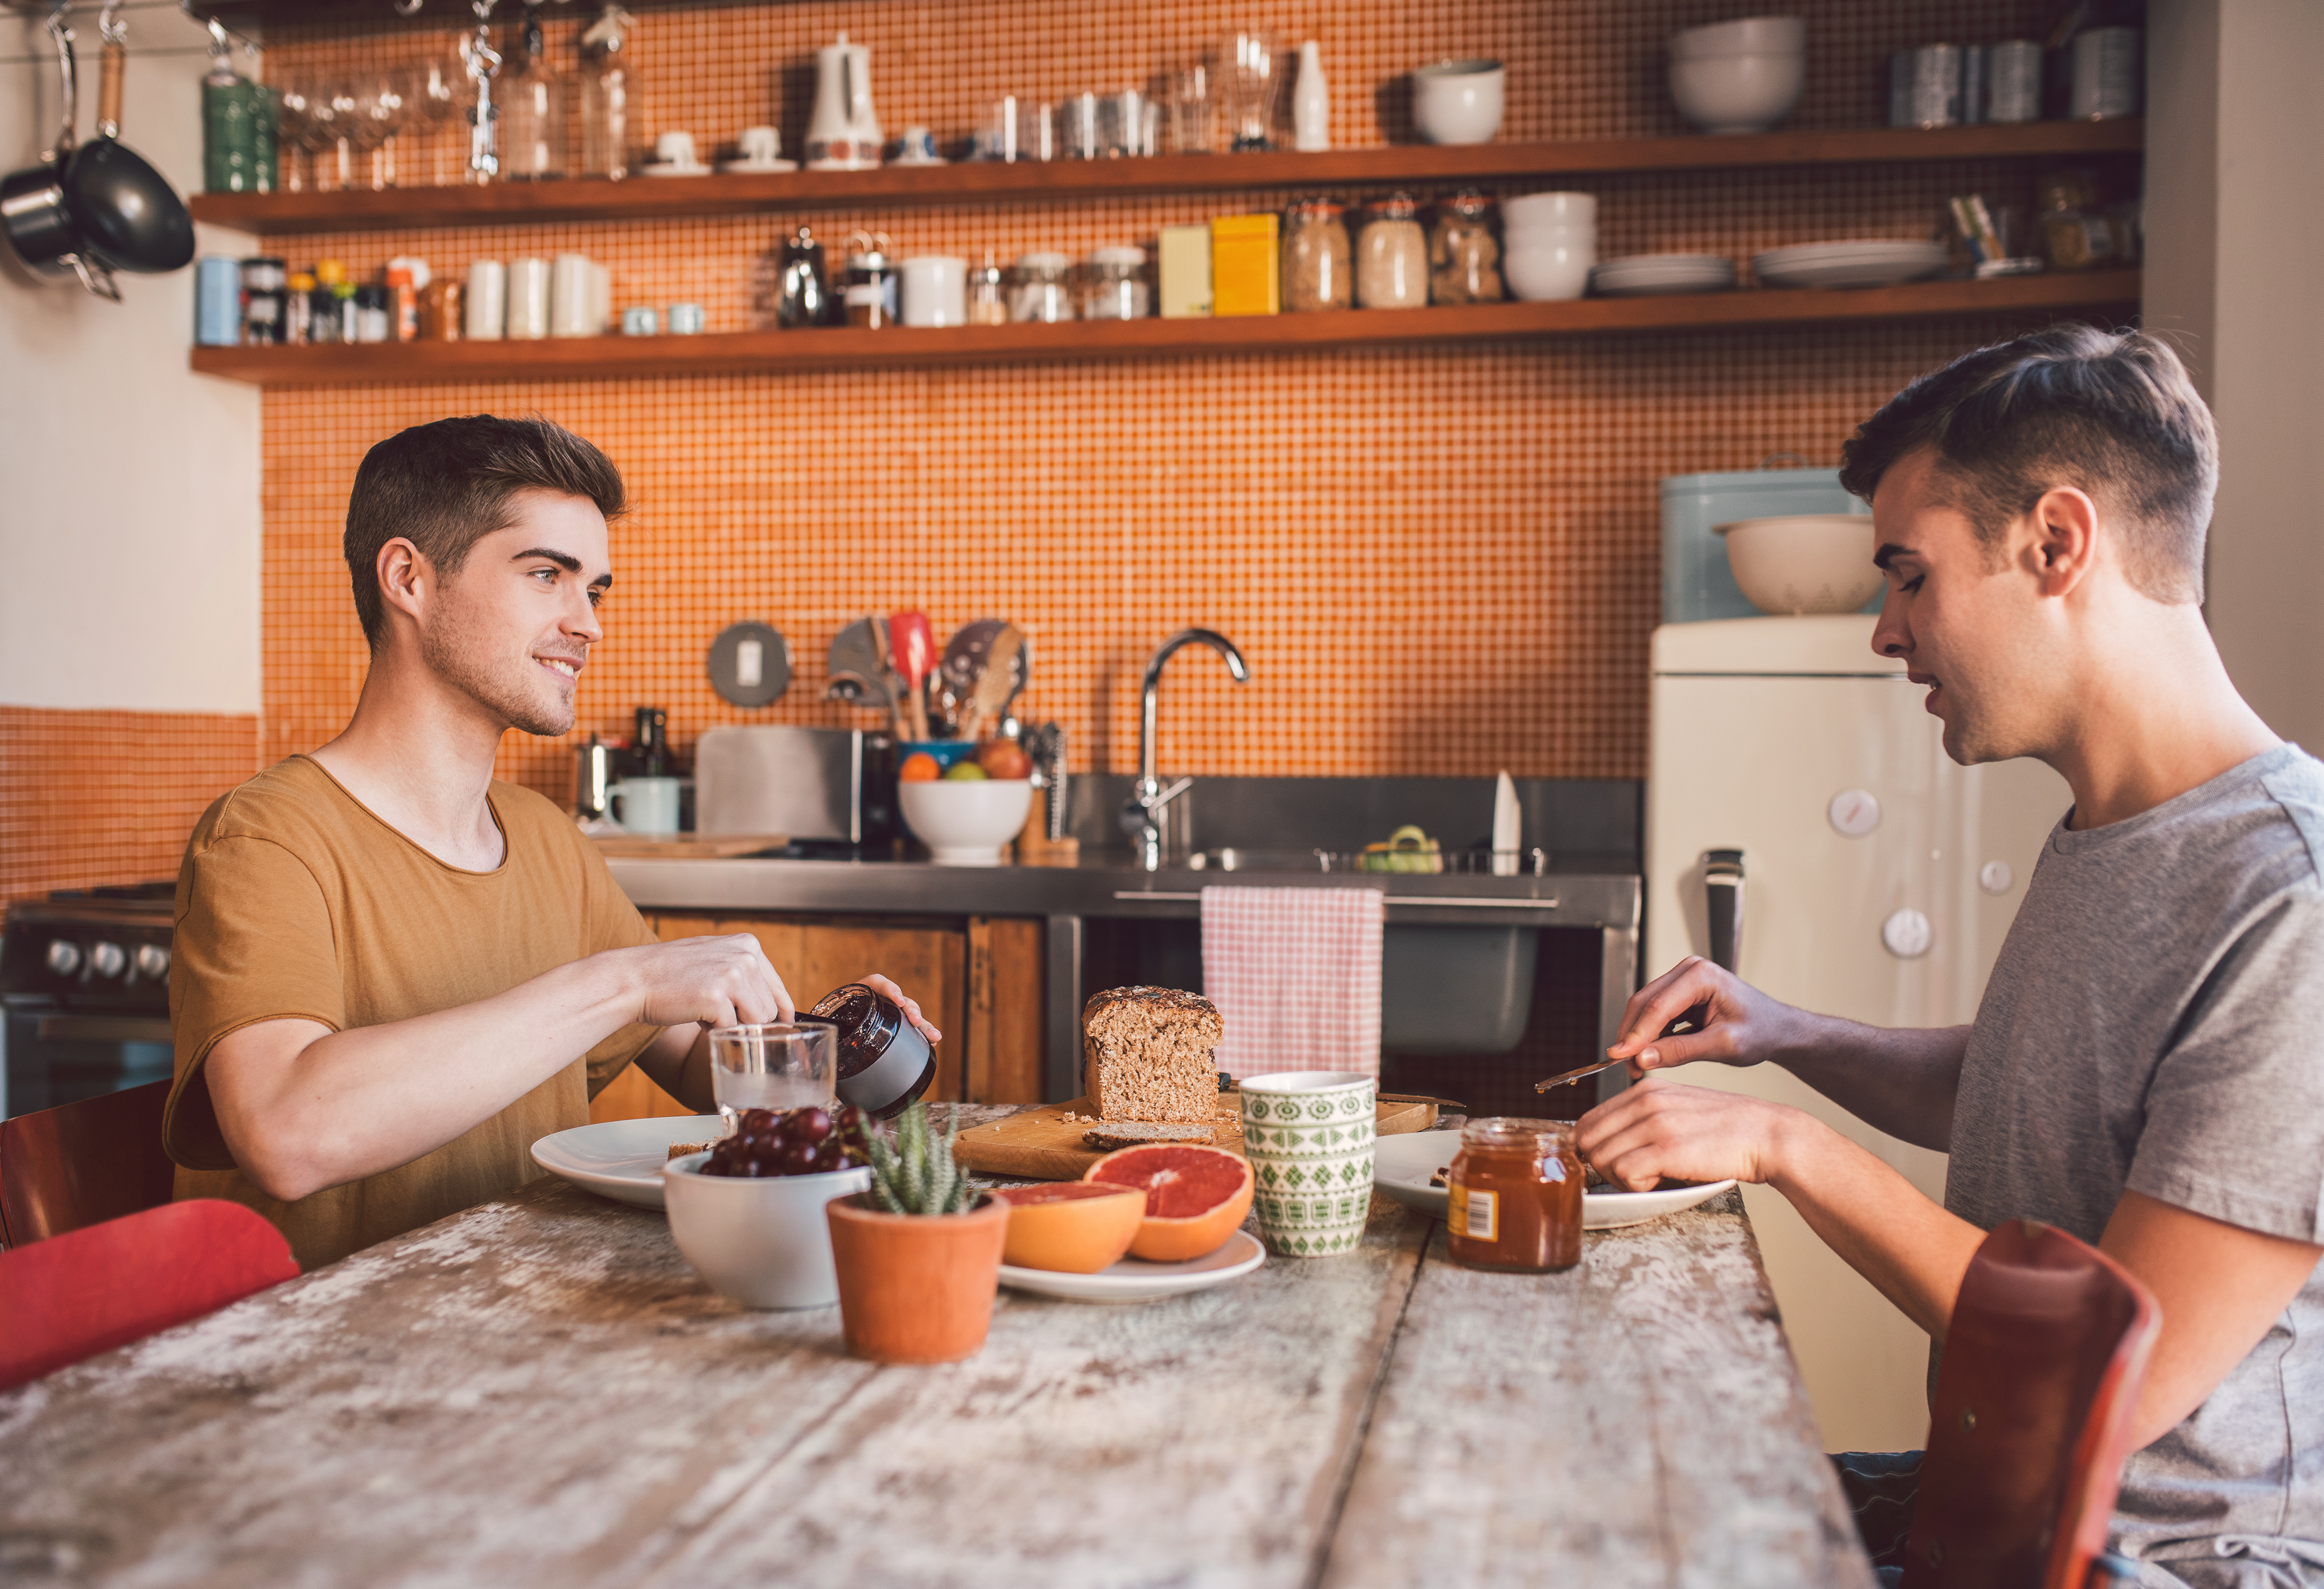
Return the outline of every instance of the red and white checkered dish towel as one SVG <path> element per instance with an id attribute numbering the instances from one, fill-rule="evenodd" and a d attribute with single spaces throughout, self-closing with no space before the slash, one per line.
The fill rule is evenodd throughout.
<path id="1" fill-rule="evenodd" d="M 1206 886 L 1200 892 L 1204 992 L 1224 1017 L 1224 1040 L 1215 1052 L 1219 1067 L 1237 1078 L 1308 1070 L 1356 1071 L 1377 1077 L 1379 1066 L 1384 894 L 1376 888 Z"/>

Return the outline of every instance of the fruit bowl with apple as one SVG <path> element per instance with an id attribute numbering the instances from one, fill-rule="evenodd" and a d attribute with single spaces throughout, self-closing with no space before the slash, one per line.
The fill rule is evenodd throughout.
<path id="1" fill-rule="evenodd" d="M 936 864 L 958 866 L 996 866 L 1001 863 L 1003 847 L 1021 831 L 1031 807 L 1030 758 L 1015 740 L 997 738 L 979 748 L 973 757 L 963 756 L 942 767 L 935 755 L 920 750 L 908 756 L 899 769 L 899 801 L 904 819 L 913 834 L 927 846 Z"/>

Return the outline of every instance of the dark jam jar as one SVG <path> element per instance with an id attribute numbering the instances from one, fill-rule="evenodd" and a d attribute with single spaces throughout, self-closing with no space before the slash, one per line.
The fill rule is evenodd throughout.
<path id="1" fill-rule="evenodd" d="M 1480 1269 L 1523 1272 L 1543 1272 L 1570 1268 L 1581 1260 L 1584 1174 L 1576 1152 L 1572 1122 L 1490 1116 L 1469 1122 L 1462 1130 L 1462 1146 L 1449 1171 L 1448 1229 L 1451 1255 L 1463 1264 Z"/>
<path id="2" fill-rule="evenodd" d="M 837 1030 L 837 1090 L 840 1099 L 881 1119 L 891 1118 L 924 1095 L 936 1076 L 936 1062 L 928 1041 L 906 1017 L 897 1004 L 864 984 L 849 984 L 826 994 L 801 1018 L 831 1023 Z"/>

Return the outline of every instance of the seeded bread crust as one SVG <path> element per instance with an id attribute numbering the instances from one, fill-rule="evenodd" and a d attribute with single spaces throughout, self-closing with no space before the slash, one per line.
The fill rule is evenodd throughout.
<path id="1" fill-rule="evenodd" d="M 1211 1052 L 1223 1038 L 1223 1018 L 1209 1000 L 1182 990 L 1134 986 L 1101 992 L 1086 1002 L 1084 1014 L 1086 1083 L 1101 1121 L 1184 1122 L 1208 1125 L 1216 1110 L 1218 1073 Z"/>

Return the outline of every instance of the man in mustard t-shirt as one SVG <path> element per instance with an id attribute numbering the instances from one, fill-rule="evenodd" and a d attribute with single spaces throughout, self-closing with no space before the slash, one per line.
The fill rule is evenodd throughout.
<path id="1" fill-rule="evenodd" d="M 211 804 L 191 836 L 179 877 L 171 996 L 177 1061 L 164 1143 L 180 1167 L 177 1195 L 229 1197 L 273 1219 L 309 1269 L 509 1190 L 536 1174 L 528 1149 L 540 1135 L 586 1123 L 590 1098 L 632 1061 L 684 1103 L 709 1109 L 708 1028 L 793 1018 L 793 1000 L 756 940 L 744 934 L 659 942 L 568 817 L 541 795 L 492 777 L 496 749 L 508 729 L 554 737 L 572 729 L 576 681 L 602 632 L 595 609 L 613 579 L 606 522 L 624 510 L 622 478 L 594 445 L 549 422 L 473 416 L 409 428 L 369 451 L 351 492 L 344 545 L 371 663 L 354 717 L 336 739 L 264 771 Z M 873 978 L 933 1039 L 939 1036 L 892 982 Z"/>

